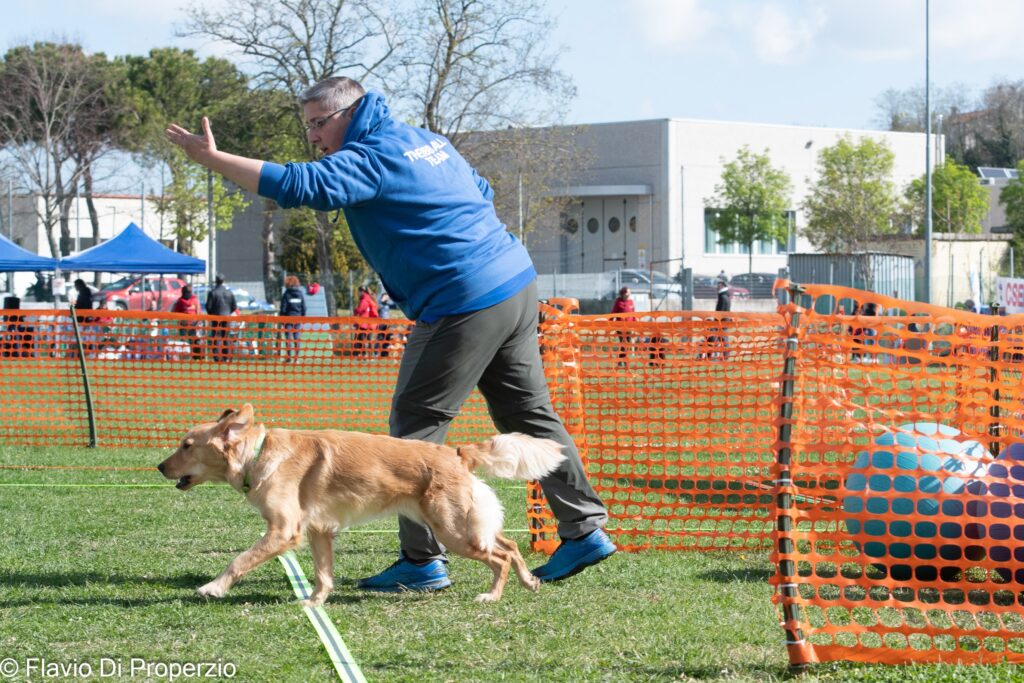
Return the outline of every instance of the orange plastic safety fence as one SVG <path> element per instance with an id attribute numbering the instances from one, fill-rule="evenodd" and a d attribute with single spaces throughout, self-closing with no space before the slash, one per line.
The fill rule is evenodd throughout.
<path id="1" fill-rule="evenodd" d="M 779 571 L 773 578 L 792 664 L 844 659 L 877 662 L 1024 662 L 1024 333 L 1024 316 L 985 316 L 903 301 L 838 287 L 809 286 L 785 309 L 788 346 L 779 399 L 776 487 L 779 505 L 775 557 Z"/>
<path id="2" fill-rule="evenodd" d="M 609 532 L 621 549 L 757 548 L 769 546 L 775 519 L 770 480 L 774 461 L 774 400 L 781 359 L 782 318 L 776 314 L 704 314 L 676 312 L 625 316 L 578 316 L 551 313 L 542 327 L 542 347 L 554 403 L 580 449 L 593 485 L 610 510 Z M 538 491 L 531 489 L 531 523 L 547 531 L 537 548 L 548 549 L 555 544 L 553 521 L 540 515 Z"/>
<path id="3" fill-rule="evenodd" d="M 295 428 L 332 428 L 386 433 L 391 396 L 410 323 L 402 319 L 288 318 L 273 316 L 192 317 L 168 313 L 103 310 L 77 314 L 100 446 L 166 447 L 175 444 L 192 425 L 213 419 L 227 407 L 253 402 L 259 419 L 277 426 Z M 7 443 L 83 445 L 88 442 L 87 408 L 71 314 L 58 311 L 0 311 L 0 374 L 7 399 L 0 403 L 0 434 Z M 454 443 L 483 439 L 494 431 L 481 398 L 475 392 L 449 432 Z"/>

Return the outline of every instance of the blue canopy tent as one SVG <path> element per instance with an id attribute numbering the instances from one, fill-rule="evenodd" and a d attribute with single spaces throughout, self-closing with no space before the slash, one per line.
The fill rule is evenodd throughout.
<path id="1" fill-rule="evenodd" d="M 0 234 L 0 272 L 54 271 L 58 265 L 57 260 L 51 257 L 41 256 L 27 250 L 15 244 L 7 238 Z"/>
<path id="2" fill-rule="evenodd" d="M 130 223 L 123 231 L 113 238 L 70 257 L 61 259 L 58 266 L 62 270 L 76 272 L 106 272 L 138 274 L 205 273 L 206 265 L 204 260 L 175 252 L 147 235 L 135 223 Z"/>
<path id="3" fill-rule="evenodd" d="M 153 273 L 157 274 L 174 273 L 204 273 L 206 269 L 206 261 L 173 251 L 145 234 L 136 224 L 130 223 L 122 232 L 112 239 L 90 248 L 74 256 L 61 259 L 58 266 L 63 270 L 78 272 L 111 272 L 139 274 Z"/>

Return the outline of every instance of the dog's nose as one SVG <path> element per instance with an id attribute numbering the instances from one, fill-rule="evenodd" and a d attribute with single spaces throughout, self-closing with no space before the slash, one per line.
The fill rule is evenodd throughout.
<path id="1" fill-rule="evenodd" d="M 165 468 L 165 464 L 164 463 L 160 463 L 157 467 L 157 468 L 159 472 L 163 473 Z"/>

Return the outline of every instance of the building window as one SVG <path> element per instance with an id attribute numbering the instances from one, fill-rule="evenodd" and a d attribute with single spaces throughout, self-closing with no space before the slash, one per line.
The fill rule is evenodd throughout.
<path id="1" fill-rule="evenodd" d="M 592 234 L 596 234 L 599 229 L 599 221 L 593 217 L 588 220 L 587 225 L 587 230 Z"/>
<path id="2" fill-rule="evenodd" d="M 754 255 L 776 255 L 789 253 L 796 250 L 796 234 L 795 211 L 786 211 L 783 216 L 778 217 L 780 221 L 785 221 L 787 238 L 782 241 L 771 240 L 767 241 L 759 240 L 753 244 Z M 736 242 L 720 243 L 718 233 L 713 226 L 713 220 L 719 213 L 714 209 L 705 209 L 705 254 L 749 254 L 747 246 Z"/>
<path id="3" fill-rule="evenodd" d="M 620 220 L 616 217 L 612 217 L 608 222 L 608 226 L 609 232 L 614 233 L 618 232 L 621 226 Z"/>
<path id="4" fill-rule="evenodd" d="M 579 229 L 579 224 L 577 220 L 572 217 L 568 217 L 563 220 L 562 227 L 565 232 L 571 235 L 573 235 L 577 233 Z"/>
<path id="5" fill-rule="evenodd" d="M 636 216 L 631 216 L 628 223 L 629 230 L 634 233 L 637 231 L 637 220 Z"/>

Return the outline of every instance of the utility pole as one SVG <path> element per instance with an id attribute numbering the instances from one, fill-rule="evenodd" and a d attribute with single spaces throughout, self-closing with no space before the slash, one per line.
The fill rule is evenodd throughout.
<path id="1" fill-rule="evenodd" d="M 13 180 L 8 178 L 8 206 L 7 217 L 8 237 L 12 242 L 14 241 L 13 232 Z M 13 272 L 9 272 L 7 280 L 7 289 L 14 295 L 14 277 Z"/>
<path id="2" fill-rule="evenodd" d="M 924 287 L 923 298 L 926 303 L 931 303 L 931 258 L 933 225 L 932 220 L 932 174 L 931 151 L 932 144 L 931 133 L 930 72 L 930 0 L 926 0 L 925 5 L 925 69 L 926 73 L 925 98 L 926 111 L 925 115 L 926 131 L 926 196 L 925 219 L 924 268 Z"/>

